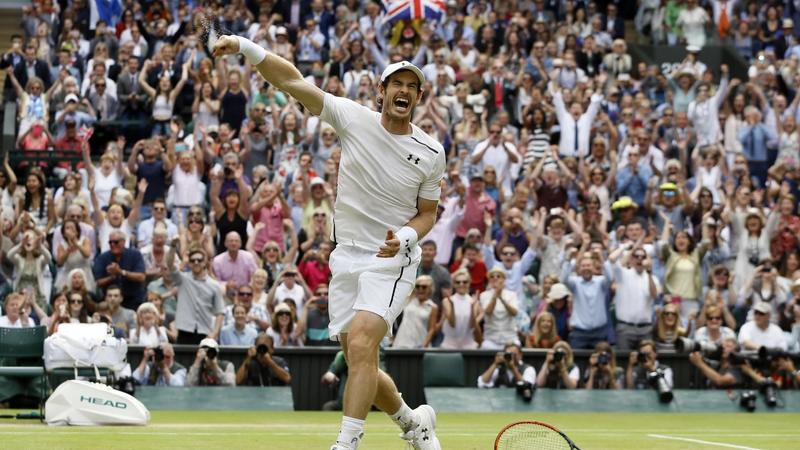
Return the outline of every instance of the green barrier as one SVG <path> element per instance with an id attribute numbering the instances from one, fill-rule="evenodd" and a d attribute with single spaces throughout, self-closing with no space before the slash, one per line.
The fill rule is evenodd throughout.
<path id="1" fill-rule="evenodd" d="M 727 392 L 722 390 L 674 390 L 674 400 L 668 404 L 659 403 L 656 392 L 652 390 L 565 390 L 537 389 L 532 402 L 526 403 L 516 394 L 515 389 L 504 388 L 492 389 L 466 388 L 440 388 L 430 387 L 425 389 L 425 395 L 428 403 L 438 411 L 447 412 L 519 412 L 526 411 L 549 412 L 742 412 L 738 402 L 739 391 L 733 391 L 734 399 L 729 398 Z M 774 408 L 767 408 L 763 395 L 757 393 L 756 411 L 785 412 L 800 412 L 800 391 L 780 391 L 779 406 Z"/>
<path id="2" fill-rule="evenodd" d="M 290 387 L 174 387 L 136 386 L 135 396 L 150 410 L 201 410 L 228 411 L 237 410 L 266 411 L 290 411 L 294 410 L 292 391 Z"/>

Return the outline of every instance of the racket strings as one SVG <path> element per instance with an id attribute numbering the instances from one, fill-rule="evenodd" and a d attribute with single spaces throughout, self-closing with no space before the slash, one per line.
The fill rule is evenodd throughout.
<path id="1" fill-rule="evenodd" d="M 507 429 L 499 436 L 496 447 L 497 450 L 571 450 L 571 446 L 566 439 L 557 432 L 548 428 L 532 424 L 518 424 Z"/>

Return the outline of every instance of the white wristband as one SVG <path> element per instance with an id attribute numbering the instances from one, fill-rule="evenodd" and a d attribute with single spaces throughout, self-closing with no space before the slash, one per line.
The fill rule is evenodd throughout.
<path id="1" fill-rule="evenodd" d="M 404 226 L 395 234 L 400 241 L 401 249 L 409 250 L 416 245 L 418 239 L 418 235 L 415 229 L 409 226 Z"/>
<path id="2" fill-rule="evenodd" d="M 266 50 L 248 39 L 240 36 L 235 36 L 239 43 L 239 51 L 250 64 L 257 65 L 265 59 L 267 54 Z"/>

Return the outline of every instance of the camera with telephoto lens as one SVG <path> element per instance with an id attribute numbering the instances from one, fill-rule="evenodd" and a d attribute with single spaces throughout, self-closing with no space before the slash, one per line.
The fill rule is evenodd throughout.
<path id="1" fill-rule="evenodd" d="M 262 356 L 268 353 L 268 346 L 264 344 L 259 344 L 256 348 L 257 354 L 260 356 Z"/>
<path id="2" fill-rule="evenodd" d="M 696 341 L 692 339 L 683 337 L 679 337 L 675 343 L 675 348 L 677 352 L 684 353 L 701 352 L 706 357 L 713 359 L 719 359 L 719 357 L 714 358 L 719 353 L 721 357 L 721 348 L 713 342 L 707 341 Z"/>
<path id="3" fill-rule="evenodd" d="M 750 389 L 746 391 L 742 391 L 739 398 L 739 403 L 740 407 L 750 412 L 754 412 L 756 408 L 756 393 Z"/>
<path id="4" fill-rule="evenodd" d="M 643 364 L 647 362 L 648 356 L 646 353 L 639 352 L 637 355 L 637 361 L 639 364 Z"/>
<path id="5" fill-rule="evenodd" d="M 561 349 L 556 349 L 553 355 L 553 363 L 557 363 L 563 360 L 565 356 L 565 352 Z"/>
<path id="6" fill-rule="evenodd" d="M 156 363 L 161 363 L 164 359 L 164 352 L 162 348 L 160 347 L 155 347 L 154 349 L 153 347 L 154 355 L 154 359 Z"/>
<path id="7" fill-rule="evenodd" d="M 609 363 L 610 355 L 606 352 L 602 352 L 598 355 L 597 360 L 597 364 L 600 365 L 606 365 Z"/>
<path id="8" fill-rule="evenodd" d="M 206 351 L 206 357 L 211 360 L 217 357 L 218 353 L 217 349 L 212 347 L 204 347 Z"/>
<path id="9" fill-rule="evenodd" d="M 526 402 L 530 402 L 534 395 L 536 387 L 529 382 L 525 381 L 518 381 L 516 385 L 516 393 Z"/>
<path id="10" fill-rule="evenodd" d="M 778 403 L 777 394 L 778 387 L 775 381 L 769 378 L 763 381 L 760 387 L 760 391 L 761 391 L 765 398 L 765 402 L 770 409 L 776 407 Z"/>
<path id="11" fill-rule="evenodd" d="M 647 380 L 657 392 L 661 403 L 670 403 L 673 398 L 673 393 L 665 378 L 664 371 L 661 367 L 647 373 Z"/>
<path id="12" fill-rule="evenodd" d="M 504 355 L 504 360 L 507 362 L 511 362 L 513 359 L 513 353 L 511 352 L 505 352 Z"/>

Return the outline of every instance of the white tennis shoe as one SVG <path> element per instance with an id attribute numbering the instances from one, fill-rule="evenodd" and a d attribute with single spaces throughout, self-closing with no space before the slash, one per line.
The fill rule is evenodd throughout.
<path id="1" fill-rule="evenodd" d="M 417 427 L 402 434 L 401 437 L 412 445 L 415 450 L 441 450 L 441 445 L 435 433 L 436 419 L 436 414 L 433 408 L 428 405 L 422 405 L 414 410 L 418 417 L 420 422 Z"/>

